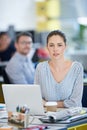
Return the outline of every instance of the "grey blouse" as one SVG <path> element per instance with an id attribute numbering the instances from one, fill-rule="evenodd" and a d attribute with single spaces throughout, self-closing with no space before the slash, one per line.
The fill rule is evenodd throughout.
<path id="1" fill-rule="evenodd" d="M 37 66 L 35 74 L 35 78 L 34 82 L 35 84 L 39 84 L 40 85 L 43 99 L 47 100 L 48 101 L 64 101 L 64 106 L 67 107 L 71 107 L 82 106 L 81 99 L 82 101 L 83 85 L 83 69 L 82 65 L 78 62 L 77 61 L 73 62 L 70 69 L 64 79 L 60 82 L 59 83 L 55 81 L 55 80 L 50 69 L 50 67 L 48 63 L 48 61 L 44 61 L 44 62 L 39 63 Z"/>

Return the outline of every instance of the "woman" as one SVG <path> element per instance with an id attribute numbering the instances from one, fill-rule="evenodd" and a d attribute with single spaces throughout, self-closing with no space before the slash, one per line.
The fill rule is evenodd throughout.
<path id="1" fill-rule="evenodd" d="M 45 105 L 46 101 L 56 101 L 58 105 L 57 106 L 62 108 L 67 107 L 71 107 L 82 106 L 81 99 L 82 99 L 83 87 L 83 68 L 81 64 L 79 62 L 75 61 L 73 62 L 64 58 L 64 53 L 66 49 L 66 39 L 65 35 L 61 31 L 57 30 L 50 32 L 47 37 L 47 48 L 49 52 L 50 58 L 50 60 L 49 61 L 45 61 L 41 63 L 39 63 L 36 69 L 35 79 L 35 83 L 40 85 L 41 87 L 42 95 L 44 102 Z"/>

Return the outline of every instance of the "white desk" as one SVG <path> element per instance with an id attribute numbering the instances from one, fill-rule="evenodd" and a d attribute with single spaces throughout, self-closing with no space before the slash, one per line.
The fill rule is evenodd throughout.
<path id="1" fill-rule="evenodd" d="M 35 126 L 39 126 L 44 125 L 49 127 L 47 128 L 45 129 L 47 130 L 67 130 L 66 126 L 62 124 L 46 124 L 44 123 L 43 125 L 42 121 L 41 123 L 36 117 L 33 122 L 30 124 L 28 128 Z M 1 127 L 7 127 L 5 126 L 9 127 L 8 126 L 14 129 L 11 130 L 19 130 L 20 128 L 17 128 L 16 126 L 9 124 L 8 125 L 7 119 L 3 119 L 3 122 L 1 119 L 0 122 Z M 20 130 L 25 130 L 23 129 L 21 128 L 22 129 Z"/>
<path id="2" fill-rule="evenodd" d="M 87 130 L 87 119 L 85 119 L 73 122 L 74 123 L 66 124 L 62 124 L 56 123 L 58 124 L 53 123 L 55 124 L 50 124 L 46 123 L 38 122 L 36 118 L 33 123 L 32 121 L 32 124 L 28 126 L 31 126 L 29 127 L 34 126 L 43 125 L 48 126 L 48 130 L 68 130 L 66 129 L 72 130 Z M 13 127 L 13 130 L 20 130 L 16 127 Z M 7 125 L 6 121 L 5 123 L 1 123 L 6 126 Z M 25 129 L 20 129 L 23 130 Z M 9 126 L 11 126 L 10 124 Z M 80 129 L 78 129 L 78 128 L 79 128 Z M 46 128 L 46 130 L 47 130 L 47 129 Z"/>
<path id="3" fill-rule="evenodd" d="M 0 61 L 0 67 L 2 67 L 6 66 L 8 62 L 7 61 L 3 62 Z"/>
<path id="4" fill-rule="evenodd" d="M 0 76 L 0 83 L 4 82 L 3 76 Z"/>

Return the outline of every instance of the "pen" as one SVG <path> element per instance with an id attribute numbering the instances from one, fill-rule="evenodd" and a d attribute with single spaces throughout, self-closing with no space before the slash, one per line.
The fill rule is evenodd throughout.
<path id="1" fill-rule="evenodd" d="M 48 128 L 48 126 L 40 125 L 42 126 L 33 126 L 29 128 L 26 128 L 26 130 L 44 130 Z"/>

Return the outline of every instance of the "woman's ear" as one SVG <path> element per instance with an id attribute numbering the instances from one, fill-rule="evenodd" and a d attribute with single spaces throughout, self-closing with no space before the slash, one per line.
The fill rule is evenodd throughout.
<path id="1" fill-rule="evenodd" d="M 67 45 L 65 45 L 65 47 L 64 54 L 67 50 Z"/>
<path id="2" fill-rule="evenodd" d="M 18 43 L 16 41 L 14 45 L 17 50 L 18 47 Z"/>
<path id="3" fill-rule="evenodd" d="M 46 47 L 48 51 L 48 44 L 46 44 Z"/>
<path id="4" fill-rule="evenodd" d="M 65 45 L 65 49 L 67 49 L 67 45 Z"/>

